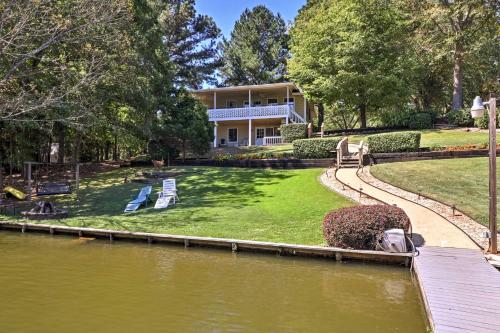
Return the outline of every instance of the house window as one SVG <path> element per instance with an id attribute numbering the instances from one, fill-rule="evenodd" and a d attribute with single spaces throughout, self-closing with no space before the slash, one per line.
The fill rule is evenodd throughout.
<path id="1" fill-rule="evenodd" d="M 261 105 L 261 101 L 259 100 L 254 100 L 256 101 L 252 101 L 252 106 L 259 106 Z M 248 100 L 245 100 L 243 103 L 244 107 L 248 107 L 249 105 Z"/>
<path id="2" fill-rule="evenodd" d="M 229 101 L 226 101 L 226 107 L 229 108 L 235 108 L 236 106 L 236 102 L 231 100 L 227 100 Z"/>
<path id="3" fill-rule="evenodd" d="M 295 98 L 291 97 L 287 99 L 286 97 L 282 100 L 284 100 L 284 104 L 294 104 L 294 99 Z"/>
<path id="4" fill-rule="evenodd" d="M 267 101 L 267 105 L 278 105 L 278 99 L 276 98 L 268 98 Z"/>
<path id="5" fill-rule="evenodd" d="M 280 132 L 278 127 L 267 127 L 265 130 L 265 136 L 267 137 L 276 136 L 280 136 Z"/>
<path id="6" fill-rule="evenodd" d="M 237 128 L 229 128 L 228 131 L 228 142 L 233 143 L 237 142 L 238 140 L 238 132 Z"/>
<path id="7" fill-rule="evenodd" d="M 261 139 L 264 138 L 265 134 L 265 129 L 263 128 L 257 128 L 256 131 L 256 137 L 257 139 Z"/>

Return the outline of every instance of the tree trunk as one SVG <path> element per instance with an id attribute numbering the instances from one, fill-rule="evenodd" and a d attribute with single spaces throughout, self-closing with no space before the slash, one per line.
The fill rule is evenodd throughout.
<path id="1" fill-rule="evenodd" d="M 362 128 L 366 128 L 367 126 L 366 111 L 367 107 L 365 103 L 359 105 L 359 109 L 360 115 L 359 113 L 360 127 Z"/>
<path id="2" fill-rule="evenodd" d="M 318 103 L 318 121 L 317 125 L 318 129 L 320 129 L 322 124 L 324 121 L 324 106 L 321 102 L 319 105 Z"/>
<path id="3" fill-rule="evenodd" d="M 65 145 L 65 126 L 61 123 L 56 123 L 56 125 L 58 140 L 59 145 L 58 158 L 57 162 L 60 163 L 64 163 Z"/>
<path id="4" fill-rule="evenodd" d="M 111 147 L 111 143 L 108 141 L 106 141 L 104 151 L 104 160 L 109 160 L 109 155 Z"/>
<path id="5" fill-rule="evenodd" d="M 453 59 L 454 63 L 453 70 L 453 91 L 452 110 L 458 110 L 463 108 L 463 49 L 461 45 L 456 45 Z"/>
<path id="6" fill-rule="evenodd" d="M 113 160 L 116 161 L 118 160 L 118 151 L 117 147 L 118 149 L 117 140 L 117 135 L 114 136 L 113 154 Z"/>
<path id="7" fill-rule="evenodd" d="M 74 148 L 73 150 L 72 159 L 73 163 L 78 163 L 80 162 L 80 158 L 81 140 L 81 133 L 78 132 L 78 130 L 75 134 Z"/>
<path id="8" fill-rule="evenodd" d="M 184 163 L 186 156 L 186 142 L 184 139 L 182 142 L 182 147 L 183 161 Z"/>

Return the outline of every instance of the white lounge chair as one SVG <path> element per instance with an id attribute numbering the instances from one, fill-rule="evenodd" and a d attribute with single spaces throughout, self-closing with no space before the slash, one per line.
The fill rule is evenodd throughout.
<path id="1" fill-rule="evenodd" d="M 173 200 L 173 203 L 176 204 L 176 199 L 179 200 L 179 198 L 177 194 L 176 184 L 175 179 L 164 179 L 163 182 L 163 187 L 161 192 L 158 192 L 158 198 L 155 204 L 155 208 L 158 209 L 167 208 L 171 201 Z"/>

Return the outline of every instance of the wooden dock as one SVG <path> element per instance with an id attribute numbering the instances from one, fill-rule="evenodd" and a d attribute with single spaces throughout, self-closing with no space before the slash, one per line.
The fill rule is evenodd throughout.
<path id="1" fill-rule="evenodd" d="M 390 253 L 378 251 L 362 250 L 354 250 L 331 247 L 319 246 L 313 246 L 293 244 L 219 238 L 163 234 L 102 229 L 43 224 L 0 221 L 0 230 L 15 230 L 23 232 L 39 232 L 64 235 L 74 235 L 80 237 L 93 237 L 114 240 L 142 241 L 147 243 L 168 244 L 175 244 L 187 247 L 210 247 L 215 248 L 228 249 L 234 252 L 243 251 L 259 252 L 293 256 L 332 258 L 337 261 L 350 260 L 356 260 L 370 262 L 380 262 L 388 264 L 392 264 L 409 266 L 412 258 L 412 253 Z"/>
<path id="2" fill-rule="evenodd" d="M 500 333 L 500 273 L 488 263 L 480 250 L 437 247 L 419 247 L 420 255 L 415 260 L 414 266 L 430 323 L 435 333 L 463 333 L 467 332 L 488 333 Z"/>

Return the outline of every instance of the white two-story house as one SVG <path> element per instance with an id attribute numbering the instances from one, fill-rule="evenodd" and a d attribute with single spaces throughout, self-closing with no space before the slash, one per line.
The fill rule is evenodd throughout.
<path id="1" fill-rule="evenodd" d="M 305 99 L 304 95 L 294 83 L 286 82 L 269 84 L 212 88 L 193 91 L 192 94 L 207 106 L 210 121 L 214 122 L 214 147 L 229 146 L 273 145 L 282 143 L 279 128 L 282 124 L 295 123 L 309 123 L 314 113 L 314 105 Z"/>

